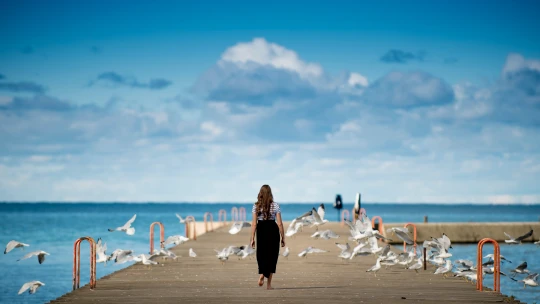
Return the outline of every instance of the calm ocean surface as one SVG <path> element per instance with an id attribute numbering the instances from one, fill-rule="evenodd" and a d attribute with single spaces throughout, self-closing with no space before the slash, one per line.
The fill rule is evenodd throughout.
<path id="1" fill-rule="evenodd" d="M 230 211 L 233 206 L 246 208 L 249 221 L 252 204 L 193 204 L 189 203 L 173 204 L 128 204 L 112 203 L 108 204 L 96 203 L 72 204 L 38 203 L 0 203 L 0 246 L 4 247 L 10 240 L 14 239 L 32 245 L 23 251 L 16 249 L 6 255 L 0 254 L 0 303 L 43 303 L 56 298 L 71 290 L 72 253 L 73 241 L 82 236 L 91 236 L 95 239 L 102 237 L 107 244 L 109 253 L 118 248 L 134 250 L 138 254 L 148 252 L 148 226 L 155 221 L 161 221 L 165 226 L 167 235 L 184 234 L 184 225 L 179 224 L 175 212 L 183 216 L 192 215 L 199 221 L 205 212 L 212 212 L 216 222 L 219 209 L 226 209 L 230 221 Z M 429 217 L 429 222 L 482 222 L 503 221 L 507 222 L 538 221 L 540 216 L 540 205 L 488 205 L 382 204 L 370 204 L 363 203 L 362 207 L 366 209 L 368 216 L 380 215 L 385 222 L 422 222 L 424 214 Z M 518 246 L 510 246 L 502 245 L 500 252 L 515 263 L 502 265 L 502 270 L 509 273 L 512 266 L 527 260 L 530 270 L 536 272 L 540 271 L 540 247 L 530 244 Z M 523 289 L 523 285 L 502 276 L 501 285 L 503 293 L 514 296 L 527 303 L 540 302 L 540 287 Z M 319 204 L 305 204 L 281 203 L 283 220 L 289 221 Z M 476 245 L 455 245 L 452 260 L 462 258 L 474 260 L 476 253 Z M 137 214 L 137 218 L 133 225 L 136 229 L 135 235 L 127 237 L 124 233 L 109 233 L 106 229 L 123 225 L 133 214 Z M 16 295 L 23 283 L 38 279 L 46 284 L 33 295 L 26 294 Z M 36 257 L 17 262 L 24 254 L 36 250 L 43 250 L 50 253 L 43 264 L 39 265 Z M 122 265 L 98 264 L 97 269 L 98 278 L 130 265 L 127 263 Z M 83 256 L 81 268 L 81 285 L 85 285 L 89 280 L 87 259 Z M 331 204 L 325 204 L 329 221 L 338 220 L 338 215 Z M 89 251 L 86 242 L 81 248 L 83 255 Z M 493 286 L 489 276 L 485 281 L 486 286 Z M 353 205 L 345 203 L 344 207 L 350 210 Z"/>

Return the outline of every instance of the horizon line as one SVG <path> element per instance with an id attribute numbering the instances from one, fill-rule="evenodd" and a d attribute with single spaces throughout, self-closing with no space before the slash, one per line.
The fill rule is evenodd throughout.
<path id="1" fill-rule="evenodd" d="M 238 202 L 234 202 L 228 201 L 224 202 L 204 201 L 126 201 L 0 201 L 0 204 L 248 204 L 255 203 L 250 201 Z M 425 202 L 394 202 L 372 201 L 370 202 L 360 202 L 364 204 L 393 204 L 416 205 L 540 205 L 540 202 L 531 203 L 521 202 L 512 203 L 504 202 Z M 309 202 L 294 202 L 277 202 L 280 204 L 321 204 L 321 203 L 333 205 L 333 202 L 323 202 L 319 201 Z M 353 204 L 356 202 L 352 201 L 350 202 L 343 202 L 343 204 Z"/>

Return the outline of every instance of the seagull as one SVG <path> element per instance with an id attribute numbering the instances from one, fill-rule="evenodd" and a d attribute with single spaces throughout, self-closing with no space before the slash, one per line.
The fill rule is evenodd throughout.
<path id="1" fill-rule="evenodd" d="M 289 247 L 286 247 L 282 255 L 286 258 L 288 259 L 288 257 L 290 253 Z"/>
<path id="2" fill-rule="evenodd" d="M 324 209 L 322 209 L 322 216 L 321 216 L 314 207 L 312 210 L 312 216 L 314 220 L 311 226 L 311 227 L 315 226 L 318 231 L 318 226 L 322 225 L 328 222 L 328 220 L 324 219 L 323 220 L 324 214 Z M 318 209 L 321 210 L 321 208 Z"/>
<path id="3" fill-rule="evenodd" d="M 216 256 L 222 263 L 223 264 L 227 261 L 229 256 L 234 254 L 235 255 L 237 254 L 245 248 L 245 246 L 239 246 L 241 247 L 234 246 L 230 246 L 225 248 L 224 248 L 220 251 L 215 249 L 213 250 L 217 253 Z"/>
<path id="4" fill-rule="evenodd" d="M 328 240 L 328 239 L 333 238 L 339 238 L 339 235 L 330 230 L 325 230 L 323 231 L 317 231 L 310 237 L 317 238 L 321 237 L 320 238 Z"/>
<path id="5" fill-rule="evenodd" d="M 147 265 L 147 266 L 159 264 L 157 261 L 150 260 L 145 254 L 142 254 L 138 256 L 140 258 L 143 265 Z"/>
<path id="6" fill-rule="evenodd" d="M 381 265 L 381 258 L 379 258 L 376 260 L 376 264 L 369 269 L 365 271 L 368 272 L 373 272 L 376 278 L 376 273 L 379 269 L 380 271 Z"/>
<path id="7" fill-rule="evenodd" d="M 5 254 L 6 254 L 15 248 L 22 248 L 24 251 L 24 247 L 29 246 L 29 244 L 22 243 L 14 240 L 11 240 L 6 246 L 4 253 Z"/>
<path id="8" fill-rule="evenodd" d="M 317 212 L 320 218 L 323 219 L 324 219 L 325 213 L 325 208 L 323 203 L 322 202 L 318 208 Z"/>
<path id="9" fill-rule="evenodd" d="M 106 266 L 106 262 L 110 259 L 109 258 L 106 254 L 107 247 L 106 243 L 104 244 L 102 244 L 102 240 L 103 239 L 99 238 L 96 247 L 96 254 L 97 256 L 96 263 L 104 263 Z"/>
<path id="10" fill-rule="evenodd" d="M 108 229 L 109 232 L 120 231 L 126 232 L 127 235 L 134 235 L 135 231 L 135 228 L 131 227 L 131 224 L 135 221 L 136 217 L 136 213 L 133 217 L 122 226 L 112 229 Z"/>
<path id="11" fill-rule="evenodd" d="M 520 281 L 524 283 L 524 290 L 528 284 L 530 286 L 532 287 L 535 287 L 539 285 L 537 281 L 539 274 L 537 273 L 532 273 L 534 274 L 530 274 L 524 279 Z"/>
<path id="12" fill-rule="evenodd" d="M 181 235 L 173 235 L 175 236 L 170 236 L 164 241 L 163 242 L 163 246 L 167 246 L 171 244 L 178 245 L 180 245 L 190 240 L 186 237 Z"/>
<path id="13" fill-rule="evenodd" d="M 452 263 L 450 260 L 446 260 L 446 265 L 438 268 L 437 269 L 434 274 L 444 274 L 442 275 L 446 278 L 448 272 L 451 272 L 452 268 Z"/>
<path id="14" fill-rule="evenodd" d="M 489 254 L 483 257 L 484 258 L 490 258 L 488 259 L 493 260 L 494 254 Z M 512 263 L 511 261 L 507 259 L 502 255 L 500 255 L 500 259 L 506 261 L 510 263 Z"/>
<path id="15" fill-rule="evenodd" d="M 290 237 L 297 233 L 303 225 L 303 222 L 299 221 L 298 222 L 295 218 L 289 225 L 285 234 L 288 237 Z"/>
<path id="16" fill-rule="evenodd" d="M 176 212 L 176 216 L 179 220 L 179 223 L 182 224 L 184 224 L 186 221 L 186 219 L 184 219 L 177 213 Z"/>
<path id="17" fill-rule="evenodd" d="M 229 231 L 230 234 L 235 234 L 239 233 L 242 229 L 242 228 L 247 227 L 251 227 L 251 223 L 243 221 L 244 222 L 234 222 L 231 227 Z"/>
<path id="18" fill-rule="evenodd" d="M 535 242 L 533 243 L 540 246 L 540 240 Z"/>
<path id="19" fill-rule="evenodd" d="M 115 249 L 113 252 L 108 258 L 108 260 L 114 260 L 115 263 L 123 263 L 131 260 L 129 259 L 125 259 L 129 256 L 134 252 L 131 250 Z"/>
<path id="20" fill-rule="evenodd" d="M 505 232 L 504 233 L 509 239 L 510 240 L 505 240 L 505 243 L 510 244 L 521 244 L 521 241 L 533 235 L 533 230 L 530 230 L 530 231 L 523 235 L 516 238 L 514 238 Z"/>
<path id="21" fill-rule="evenodd" d="M 29 289 L 29 293 L 32 294 L 34 294 L 40 286 L 45 286 L 45 284 L 39 281 L 29 281 L 31 282 L 24 283 L 20 289 L 18 293 L 19 295 L 23 293 L 27 290 Z"/>
<path id="22" fill-rule="evenodd" d="M 343 251 L 350 250 L 350 246 L 349 243 L 344 244 L 334 243 L 338 246 L 337 247 L 341 249 L 341 251 Z"/>
<path id="23" fill-rule="evenodd" d="M 407 228 L 394 227 L 392 228 L 387 229 L 387 233 L 391 233 L 395 234 L 399 238 L 405 242 L 407 243 L 405 244 L 411 245 L 414 243 L 413 241 L 408 234 L 409 232 Z"/>
<path id="24" fill-rule="evenodd" d="M 21 258 L 16 261 L 27 259 L 33 256 L 37 256 L 39 264 L 41 264 L 43 263 L 45 259 L 45 255 L 50 255 L 50 254 L 44 251 L 35 251 L 27 254 Z"/>
<path id="25" fill-rule="evenodd" d="M 245 248 L 236 254 L 242 257 L 242 259 L 244 259 L 252 255 L 256 252 L 255 251 L 251 246 L 246 245 L 243 247 Z"/>
<path id="26" fill-rule="evenodd" d="M 407 267 L 406 269 L 413 270 L 415 270 L 417 274 L 418 273 L 418 269 L 421 269 L 423 267 L 423 263 L 422 258 L 418 258 L 416 263 L 412 265 Z"/>
<path id="27" fill-rule="evenodd" d="M 529 270 L 526 269 L 527 267 L 528 266 L 526 261 L 524 262 L 516 267 L 516 268 L 510 271 L 514 273 L 513 276 L 514 277 L 518 274 L 529 273 Z"/>
<path id="28" fill-rule="evenodd" d="M 197 257 L 197 255 L 193 250 L 191 247 L 189 250 L 189 256 L 193 258 Z"/>
<path id="29" fill-rule="evenodd" d="M 322 253 L 327 252 L 327 251 L 320 249 L 314 248 L 310 246 L 308 247 L 298 254 L 299 257 L 307 257 L 307 254 L 318 253 Z"/>
<path id="30" fill-rule="evenodd" d="M 468 260 L 460 259 L 455 261 L 454 260 L 454 264 L 463 266 L 465 268 L 462 270 L 475 270 L 473 261 Z"/>

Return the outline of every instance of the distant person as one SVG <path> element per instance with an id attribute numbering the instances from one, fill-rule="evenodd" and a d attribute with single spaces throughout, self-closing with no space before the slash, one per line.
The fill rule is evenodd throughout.
<path id="1" fill-rule="evenodd" d="M 252 227 L 250 245 L 255 249 L 255 232 L 257 237 L 257 243 L 256 254 L 258 266 L 258 272 L 260 275 L 258 282 L 259 287 L 264 284 L 264 278 L 267 278 L 267 290 L 273 289 L 271 285 L 272 277 L 276 270 L 276 266 L 280 249 L 280 237 L 281 239 L 281 247 L 285 247 L 284 232 L 279 203 L 274 202 L 270 186 L 264 184 L 260 190 L 257 201 L 252 208 Z"/>
<path id="2" fill-rule="evenodd" d="M 340 194 L 337 194 L 335 200 L 334 204 L 334 208 L 336 208 L 337 212 L 337 221 L 340 222 L 340 211 L 343 207 L 343 205 L 342 198 Z"/>

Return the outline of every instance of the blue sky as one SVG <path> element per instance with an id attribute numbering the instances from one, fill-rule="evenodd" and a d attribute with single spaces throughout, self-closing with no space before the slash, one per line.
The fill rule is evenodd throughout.
<path id="1" fill-rule="evenodd" d="M 277 201 L 329 201 L 338 192 L 351 201 L 359 190 L 368 202 L 417 202 L 540 203 L 540 151 L 540 72 L 539 5 L 534 1 L 445 1 L 309 2 L 275 1 L 263 4 L 246 1 L 217 2 L 157 1 L 148 2 L 96 1 L 85 3 L 70 1 L 3 1 L 0 10 L 0 201 L 252 201 L 263 183 L 273 186 Z"/>

